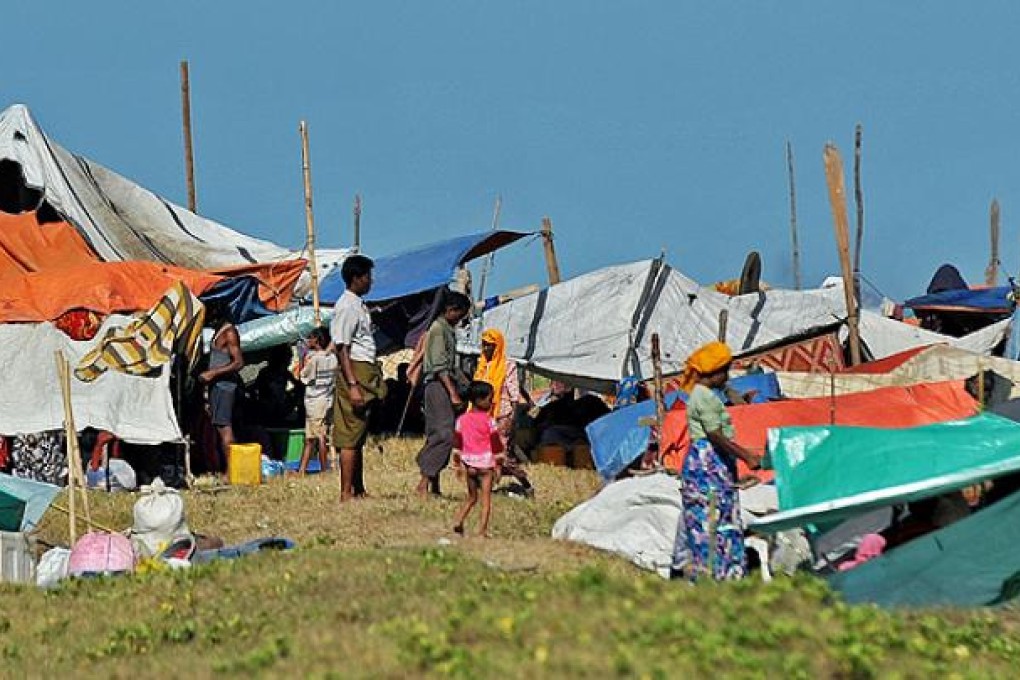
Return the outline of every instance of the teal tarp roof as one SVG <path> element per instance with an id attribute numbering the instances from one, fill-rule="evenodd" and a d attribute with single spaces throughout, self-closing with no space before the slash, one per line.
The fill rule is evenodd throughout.
<path id="1" fill-rule="evenodd" d="M 752 529 L 768 532 L 844 518 L 868 509 L 925 498 L 1001 475 L 1020 470 L 1020 424 L 995 415 L 982 414 L 972 418 L 908 429 L 886 429 L 836 426 L 777 428 L 769 432 L 769 456 L 775 472 L 780 511 L 754 522 Z"/>
<path id="2" fill-rule="evenodd" d="M 1020 570 L 1020 492 L 945 528 L 914 540 L 860 566 L 831 576 L 830 585 L 850 603 L 873 603 L 886 606 L 983 606 L 1007 599 L 1018 591 L 1015 587 Z"/>

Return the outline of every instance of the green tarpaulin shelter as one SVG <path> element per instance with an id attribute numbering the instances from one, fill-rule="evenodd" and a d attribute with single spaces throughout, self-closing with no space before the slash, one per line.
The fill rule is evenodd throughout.
<path id="1" fill-rule="evenodd" d="M 850 603 L 873 603 L 885 606 L 981 606 L 1003 602 L 1020 594 L 1020 492 L 945 528 L 914 540 L 862 565 L 830 577 L 830 585 Z"/>
<path id="2" fill-rule="evenodd" d="M 50 484 L 15 477 L 0 473 L 0 531 L 22 531 L 34 528 L 59 492 L 61 488 Z"/>
<path id="3" fill-rule="evenodd" d="M 963 487 L 1020 469 L 1020 424 L 995 415 L 982 414 L 968 419 L 899 430 L 835 426 L 778 428 L 769 432 L 769 456 L 775 472 L 780 511 L 756 521 L 749 528 L 761 532 L 773 532 L 810 524 L 826 523 L 852 516 L 872 508 L 913 501 Z"/>

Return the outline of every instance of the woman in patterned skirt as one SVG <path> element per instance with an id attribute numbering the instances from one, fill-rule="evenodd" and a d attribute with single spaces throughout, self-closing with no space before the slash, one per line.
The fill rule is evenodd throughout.
<path id="1" fill-rule="evenodd" d="M 686 408 L 691 447 L 682 466 L 683 521 L 678 530 L 678 541 L 685 540 L 690 554 L 687 573 L 692 580 L 706 574 L 717 580 L 742 578 L 746 569 L 743 534 L 737 487 L 737 458 L 742 459 L 753 469 L 760 465 L 760 458 L 735 442 L 733 425 L 723 403 L 713 390 L 723 388 L 727 382 L 732 353 L 724 343 L 714 341 L 694 352 L 687 361 L 681 385 L 688 395 Z"/>

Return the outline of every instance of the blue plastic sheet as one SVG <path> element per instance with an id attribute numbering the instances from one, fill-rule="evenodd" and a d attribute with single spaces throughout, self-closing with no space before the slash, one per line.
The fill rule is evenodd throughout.
<path id="1" fill-rule="evenodd" d="M 366 301 L 377 302 L 395 299 L 445 286 L 452 278 L 457 268 L 466 262 L 494 251 L 529 235 L 525 233 L 506 231 L 485 231 L 438 242 L 398 254 L 374 259 L 373 288 L 365 297 Z M 334 268 L 320 283 L 320 300 L 325 304 L 334 304 L 345 289 L 339 268 Z"/>
<path id="2" fill-rule="evenodd" d="M 1012 311 L 1013 304 L 1008 297 L 1012 289 L 1006 286 L 975 290 L 967 289 L 945 291 L 913 298 L 905 302 L 905 306 L 914 310 L 937 309 L 995 313 L 1007 313 Z"/>

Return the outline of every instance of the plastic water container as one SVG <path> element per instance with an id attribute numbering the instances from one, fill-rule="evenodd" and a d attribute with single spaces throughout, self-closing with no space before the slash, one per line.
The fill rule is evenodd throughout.
<path id="1" fill-rule="evenodd" d="M 25 532 L 6 532 L 0 531 L 0 581 L 16 583 L 35 583 L 35 563 L 33 543 Z"/>
<path id="2" fill-rule="evenodd" d="M 228 456 L 228 482 L 233 485 L 258 485 L 262 483 L 262 467 L 261 462 L 262 450 L 260 444 L 254 443 L 250 444 L 232 444 L 229 449 Z"/>

